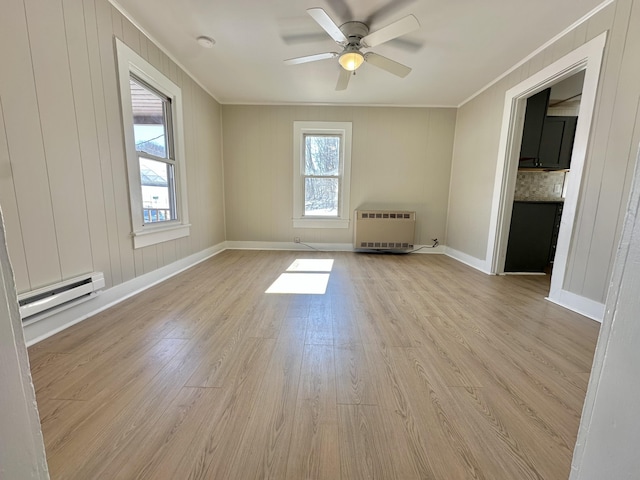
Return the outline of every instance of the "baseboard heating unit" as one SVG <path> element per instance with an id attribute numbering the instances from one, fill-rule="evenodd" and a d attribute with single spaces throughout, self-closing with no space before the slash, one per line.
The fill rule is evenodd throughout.
<path id="1" fill-rule="evenodd" d="M 98 290 L 102 289 L 105 285 L 104 276 L 102 272 L 93 272 L 35 290 L 18 295 L 19 309 L 23 323 L 27 324 L 87 300 L 95 296 Z"/>
<path id="2" fill-rule="evenodd" d="M 416 215 L 415 211 L 379 210 L 355 210 L 354 249 L 392 250 L 405 250 L 412 249 L 414 245 Z"/>

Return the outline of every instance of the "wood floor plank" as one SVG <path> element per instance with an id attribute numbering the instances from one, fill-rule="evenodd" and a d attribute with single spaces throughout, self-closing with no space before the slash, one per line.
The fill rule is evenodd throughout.
<path id="1" fill-rule="evenodd" d="M 291 438 L 285 479 L 296 480 L 302 479 L 333 480 L 340 477 L 340 460 L 338 446 L 338 432 L 336 394 L 333 347 L 319 345 L 306 345 L 302 365 L 294 418 L 294 426 Z"/>
<path id="2" fill-rule="evenodd" d="M 367 479 L 376 478 L 393 480 L 398 479 L 407 480 L 420 478 L 415 468 L 415 463 L 410 460 L 410 451 L 405 438 L 400 432 L 398 420 L 393 413 L 376 405 L 364 405 L 338 405 L 339 442 L 342 478 L 349 479 Z"/>
<path id="3" fill-rule="evenodd" d="M 550 285 L 546 277 L 488 276 L 443 255 L 374 255 L 345 252 L 229 251 L 221 253 L 129 299 L 29 348 L 51 479 L 124 478 L 165 479 L 394 479 L 490 479 L 567 478 L 599 327 L 598 323 L 544 300 Z M 276 278 L 298 259 L 334 259 L 325 295 L 265 294 Z"/>
<path id="4" fill-rule="evenodd" d="M 379 390 L 381 387 L 373 366 L 369 364 L 365 351 L 365 346 L 361 345 L 353 345 L 349 347 L 337 347 L 334 349 L 335 359 L 335 373 L 337 393 L 337 404 L 360 404 L 377 405 L 379 401 Z"/>
<path id="5" fill-rule="evenodd" d="M 305 343 L 311 345 L 334 345 L 333 326 L 333 317 L 330 302 L 324 298 L 321 300 L 313 299 L 309 308 Z"/>
<path id="6" fill-rule="evenodd" d="M 571 456 L 572 450 L 562 443 L 547 430 L 540 428 L 536 421 L 530 421 L 520 413 L 503 391 L 490 388 L 452 387 L 451 413 L 458 421 L 459 427 L 467 438 L 477 437 L 477 442 L 484 444 L 471 447 L 479 453 L 475 455 L 482 464 L 482 470 L 493 478 L 568 478 L 570 466 L 565 459 Z"/>
<path id="7" fill-rule="evenodd" d="M 175 446 L 171 446 L 169 455 L 159 455 L 157 461 L 147 466 L 140 478 L 151 479 L 172 479 L 176 478 L 195 479 L 230 478 L 229 468 L 231 460 L 237 452 L 248 421 L 247 412 L 254 405 L 263 380 L 264 374 L 275 345 L 275 339 L 253 339 L 253 348 L 243 349 L 243 354 L 238 360 L 238 367 L 229 384 L 219 390 L 224 392 L 224 398 L 210 406 L 210 411 L 203 417 L 197 430 L 189 430 L 186 438 Z"/>
<path id="8" fill-rule="evenodd" d="M 231 467 L 226 478 L 248 479 L 259 478 L 283 478 L 286 474 L 289 448 L 292 433 L 295 408 L 304 348 L 304 342 L 306 327 L 304 319 L 290 317 L 284 322 L 269 363 L 265 371 L 262 385 L 254 404 L 249 412 L 249 419 L 240 444 L 231 462 Z"/>
<path id="9" fill-rule="evenodd" d="M 394 409 L 400 413 L 407 438 L 421 478 L 457 478 L 488 479 L 493 478 L 483 472 L 477 459 L 467 443 L 468 439 L 457 425 L 457 421 L 446 407 L 451 401 L 451 390 L 440 378 L 430 375 L 428 365 L 415 355 L 415 349 L 392 348 L 384 356 L 384 365 L 394 387 L 391 391 L 394 399 Z"/>

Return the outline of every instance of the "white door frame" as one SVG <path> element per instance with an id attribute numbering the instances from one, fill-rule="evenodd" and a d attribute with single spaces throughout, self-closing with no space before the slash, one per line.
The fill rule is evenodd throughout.
<path id="1" fill-rule="evenodd" d="M 566 304 L 565 296 L 570 294 L 563 289 L 568 257 L 587 149 L 607 32 L 598 36 L 512 88 L 506 92 L 502 126 L 498 153 L 486 259 L 486 264 L 493 275 L 503 273 L 517 172 L 519 151 L 522 137 L 526 99 L 551 85 L 571 76 L 580 71 L 585 69 L 585 76 L 571 162 L 570 180 L 567 188 L 552 275 L 549 299 L 557 303 Z"/>

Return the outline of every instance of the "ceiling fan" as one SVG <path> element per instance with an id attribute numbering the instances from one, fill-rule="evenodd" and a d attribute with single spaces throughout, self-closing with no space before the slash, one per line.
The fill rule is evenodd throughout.
<path id="1" fill-rule="evenodd" d="M 404 78 L 411 72 L 411 68 L 374 52 L 363 52 L 362 49 L 368 49 L 416 30 L 421 26 L 414 15 L 409 15 L 378 30 L 370 33 L 368 25 L 358 21 L 350 21 L 338 26 L 321 7 L 309 8 L 307 12 L 343 50 L 339 52 L 327 52 L 284 60 L 286 65 L 293 65 L 333 58 L 337 58 L 342 68 L 335 90 L 346 90 L 350 77 L 365 61 L 394 75 Z"/>

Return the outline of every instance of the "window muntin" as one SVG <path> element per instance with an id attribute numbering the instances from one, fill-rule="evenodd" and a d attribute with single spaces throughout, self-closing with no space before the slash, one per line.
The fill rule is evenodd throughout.
<path id="1" fill-rule="evenodd" d="M 305 160 L 304 173 L 304 204 L 303 217 L 339 217 L 340 197 L 341 145 L 342 135 L 328 135 L 304 134 L 304 156 Z"/>

